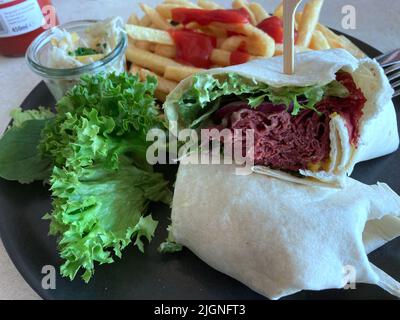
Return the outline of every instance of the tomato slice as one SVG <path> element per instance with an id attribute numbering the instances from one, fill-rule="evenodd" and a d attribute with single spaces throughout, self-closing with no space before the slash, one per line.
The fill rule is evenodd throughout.
<path id="1" fill-rule="evenodd" d="M 284 39 L 284 33 L 283 20 L 278 17 L 274 16 L 266 19 L 261 22 L 257 27 L 262 30 L 274 39 L 276 43 L 282 44 Z M 294 38 L 296 43 L 298 37 L 298 33 L 296 29 Z"/>
<path id="2" fill-rule="evenodd" d="M 245 24 L 249 23 L 250 16 L 246 9 L 243 8 L 239 9 L 232 9 L 224 10 L 222 9 L 214 10 L 194 9 L 188 8 L 176 8 L 172 10 L 172 20 L 186 25 L 192 22 L 196 22 L 202 25 L 207 25 L 213 22 L 217 22 L 231 24 Z"/>
<path id="3" fill-rule="evenodd" d="M 250 55 L 246 52 L 240 51 L 240 49 L 238 49 L 238 50 L 231 53 L 230 60 L 230 64 L 233 65 L 243 64 L 249 61 L 250 57 Z"/>
<path id="4" fill-rule="evenodd" d="M 171 36 L 174 40 L 176 47 L 176 60 L 186 64 L 192 65 L 199 68 L 210 68 L 212 64 L 211 61 L 211 57 L 212 51 L 216 48 L 217 42 L 216 38 L 205 34 L 196 32 L 191 30 L 183 29 L 185 30 L 170 30 L 169 32 Z"/>

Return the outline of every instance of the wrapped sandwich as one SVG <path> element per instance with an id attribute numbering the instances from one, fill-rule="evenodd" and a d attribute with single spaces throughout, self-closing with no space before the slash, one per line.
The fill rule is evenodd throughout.
<path id="1" fill-rule="evenodd" d="M 252 61 L 242 65 L 205 71 L 183 81 L 168 97 L 164 107 L 173 132 L 188 128 L 197 130 L 211 128 L 235 130 L 254 130 L 254 147 L 251 154 L 247 154 L 255 165 L 253 171 L 304 184 L 328 184 L 334 186 L 342 186 L 347 175 L 351 174 L 356 163 L 392 153 L 398 148 L 399 140 L 395 110 L 391 99 L 393 91 L 382 69 L 376 61 L 369 59 L 357 60 L 344 49 L 306 52 L 296 55 L 296 74 L 292 76 L 282 74 L 282 57 Z"/>
<path id="2" fill-rule="evenodd" d="M 234 165 L 181 165 L 177 178 L 172 211 L 172 235 L 177 242 L 187 247 L 210 266 L 240 281 L 262 295 L 272 299 L 277 299 L 304 290 L 318 290 L 342 288 L 347 284 L 363 283 L 376 284 L 395 296 L 400 297 L 400 283 L 368 261 L 367 254 L 400 235 L 400 197 L 385 184 L 368 186 L 349 178 L 344 189 L 297 184 L 262 175 L 237 176 Z"/>

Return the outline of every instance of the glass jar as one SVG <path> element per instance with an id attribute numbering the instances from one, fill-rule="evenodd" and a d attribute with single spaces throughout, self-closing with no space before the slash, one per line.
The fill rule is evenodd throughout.
<path id="1" fill-rule="evenodd" d="M 55 29 L 59 28 L 71 33 L 75 32 L 81 35 L 91 26 L 100 21 L 94 20 L 83 20 L 81 21 L 76 21 L 64 24 L 58 27 L 50 29 L 40 35 L 30 46 L 26 54 L 26 60 L 31 69 L 42 78 L 57 101 L 61 99 L 69 89 L 79 82 L 82 75 L 87 74 L 110 73 L 114 72 L 118 74 L 126 71 L 126 62 L 125 53 L 128 43 L 127 34 L 122 30 L 116 47 L 108 54 L 100 60 L 94 62 L 86 65 L 65 69 L 49 68 L 46 64 L 51 47 L 51 40 L 55 34 Z"/>
<path id="2" fill-rule="evenodd" d="M 28 47 L 36 37 L 51 27 L 58 25 L 58 21 L 56 13 L 51 0 L 0 0 L 0 54 L 7 56 L 24 56 Z"/>

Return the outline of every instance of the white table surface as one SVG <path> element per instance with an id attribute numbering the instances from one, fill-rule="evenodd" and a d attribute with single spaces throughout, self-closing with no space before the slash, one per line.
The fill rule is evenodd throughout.
<path id="1" fill-rule="evenodd" d="M 396 0 L 326 0 L 321 19 L 322 23 L 341 31 L 345 32 L 370 44 L 382 51 L 386 51 L 400 47 L 400 39 L 398 32 L 400 25 L 400 1 Z M 36 85 L 41 80 L 29 70 L 23 58 L 8 58 L 0 57 L 0 133 L 5 129 L 9 120 L 9 111 L 19 105 L 27 95 Z M 138 3 L 143 2 L 152 5 L 161 1 L 155 0 L 138 1 L 134 0 L 52 0 L 62 23 L 74 20 L 93 18 L 99 19 L 114 15 L 119 15 L 126 19 L 132 11 L 139 11 Z M 36 293 L 31 289 L 18 272 L 9 258 L 0 240 L 0 299 L 40 299 Z M 356 8 L 357 17 L 355 30 L 343 30 L 341 26 L 341 20 L 343 16 L 341 12 L 342 6 L 351 4 Z M 280 0 L 259 0 L 270 12 L 272 12 Z M 231 1 L 223 0 L 217 3 L 228 5 Z"/>

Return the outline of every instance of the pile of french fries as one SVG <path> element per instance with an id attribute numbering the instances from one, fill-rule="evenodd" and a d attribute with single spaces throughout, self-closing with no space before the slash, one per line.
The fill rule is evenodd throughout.
<path id="1" fill-rule="evenodd" d="M 193 8 L 211 10 L 223 8 L 215 2 L 208 0 L 198 0 L 197 4 L 186 0 L 165 0 L 154 9 L 144 3 L 139 4 L 145 15 L 139 19 L 136 14 L 131 15 L 126 26 L 129 37 L 129 45 L 126 53 L 127 59 L 131 64 L 130 72 L 137 74 L 144 80 L 149 75 L 156 76 L 158 80 L 158 87 L 156 93 L 156 97 L 163 102 L 167 96 L 178 84 L 181 80 L 203 70 L 190 66 L 175 61 L 176 49 L 174 42 L 167 30 L 184 28 L 182 25 L 177 25 L 171 21 L 172 17 L 171 11 L 175 8 Z M 196 23 L 191 23 L 185 28 L 212 35 L 217 38 L 218 47 L 212 51 L 211 58 L 213 67 L 224 67 L 230 65 L 231 53 L 237 50 L 244 43 L 251 59 L 263 57 L 270 57 L 283 54 L 283 45 L 275 43 L 274 39 L 264 32 L 256 27 L 261 22 L 270 16 L 260 4 L 256 2 L 249 3 L 245 0 L 233 0 L 232 9 L 244 8 L 248 11 L 251 23 L 245 24 L 225 24 L 215 22 L 206 26 L 202 26 Z M 303 12 L 296 13 L 296 27 L 298 31 L 298 38 L 296 44 L 296 51 L 300 52 L 308 50 L 324 50 L 332 48 L 342 48 L 346 49 L 358 58 L 365 57 L 364 53 L 347 38 L 336 34 L 326 27 L 319 23 L 319 19 L 324 0 L 309 0 L 304 7 Z M 282 18 L 283 14 L 283 4 L 279 4 L 273 15 Z M 234 32 L 234 36 L 228 36 Z"/>

